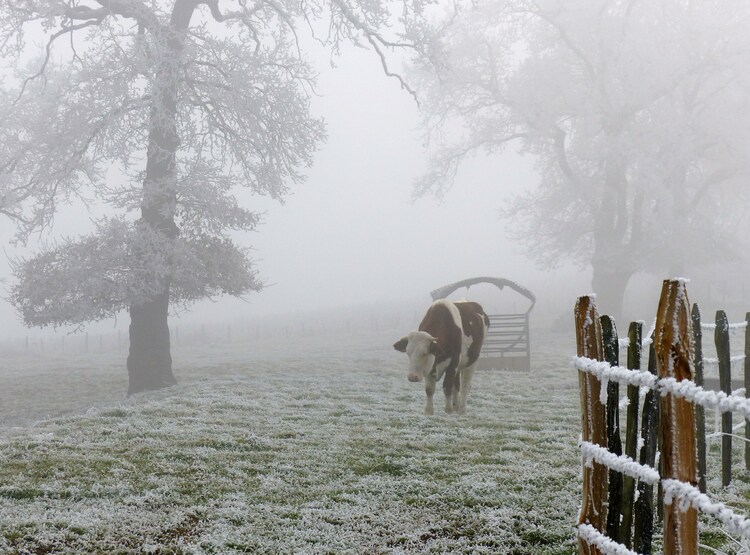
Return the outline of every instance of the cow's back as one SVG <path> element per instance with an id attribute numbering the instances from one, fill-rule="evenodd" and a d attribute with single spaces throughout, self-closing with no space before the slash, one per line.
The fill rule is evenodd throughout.
<path id="1" fill-rule="evenodd" d="M 461 351 L 462 337 L 461 313 L 454 303 L 445 299 L 441 299 L 433 303 L 428 309 L 419 326 L 419 331 L 424 331 L 436 338 L 440 347 L 447 357 L 452 358 L 460 355 Z"/>

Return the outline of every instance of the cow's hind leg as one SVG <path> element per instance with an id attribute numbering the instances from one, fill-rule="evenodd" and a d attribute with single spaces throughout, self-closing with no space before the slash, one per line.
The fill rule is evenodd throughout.
<path id="1" fill-rule="evenodd" d="M 460 397 L 457 409 L 458 414 L 463 415 L 466 411 L 467 400 L 471 387 L 471 383 L 476 365 L 471 365 L 461 370 L 461 386 Z"/>
<path id="2" fill-rule="evenodd" d="M 429 373 L 425 379 L 425 390 L 427 398 L 425 410 L 425 415 L 433 415 L 433 397 L 435 392 L 436 386 L 436 381 L 435 377 L 433 373 Z"/>
<path id="3" fill-rule="evenodd" d="M 451 398 L 452 408 L 454 412 L 458 412 L 460 409 L 460 396 L 462 381 L 462 372 L 456 371 L 454 378 L 454 381 Z"/>
<path id="4" fill-rule="evenodd" d="M 447 368 L 443 381 L 443 390 L 445 397 L 445 412 L 449 414 L 453 413 L 454 409 L 454 405 L 453 400 L 456 371 L 454 368 Z"/>

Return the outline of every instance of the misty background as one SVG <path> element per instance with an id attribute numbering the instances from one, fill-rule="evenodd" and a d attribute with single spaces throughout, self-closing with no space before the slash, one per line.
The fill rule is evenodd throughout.
<path id="1" fill-rule="evenodd" d="M 426 156 L 421 137 L 418 108 L 413 98 L 384 74 L 373 52 L 349 47 L 331 68 L 325 52 L 320 52 L 316 65 L 320 73 L 318 96 L 313 99 L 313 111 L 327 120 L 328 139 L 318 153 L 305 183 L 295 188 L 283 204 L 242 190 L 243 204 L 266 214 L 256 233 L 235 234 L 240 244 L 253 247 L 253 258 L 267 287 L 259 294 L 251 293 L 243 300 L 226 297 L 199 302 L 173 320 L 171 326 L 208 324 L 217 325 L 226 321 L 312 313 L 334 308 L 343 312 L 368 311 L 397 311 L 407 305 L 406 314 L 430 304 L 429 291 L 453 281 L 480 275 L 504 277 L 532 289 L 538 296 L 537 312 L 562 310 L 579 291 L 587 292 L 587 274 L 572 266 L 544 272 L 532 267 L 521 250 L 506 238 L 506 224 L 498 214 L 504 198 L 533 185 L 535 177 L 530 159 L 510 153 L 494 157 L 476 156 L 461 168 L 455 186 L 442 200 L 429 197 L 412 200 L 412 181 L 425 170 Z M 81 204 L 61 208 L 51 238 L 90 231 L 89 212 Z M 0 304 L 0 319 L 7 338 L 49 335 L 53 329 L 27 329 L 8 302 Z M 4 218 L 0 222 L 4 251 L 10 257 L 27 254 L 35 247 L 15 248 L 11 243 L 15 224 Z M 127 314 L 117 320 L 88 324 L 85 328 L 95 333 L 107 333 L 115 329 L 127 330 Z M 510 291 L 495 295 L 498 305 L 518 303 L 518 309 L 526 310 L 526 300 Z M 11 280 L 8 260 L 3 256 L 0 273 L 7 283 Z"/>
<path id="2" fill-rule="evenodd" d="M 454 185 L 441 199 L 429 195 L 413 199 L 413 181 L 426 172 L 428 160 L 416 102 L 394 79 L 385 76 L 375 53 L 347 45 L 332 67 L 327 50 L 311 42 L 305 49 L 314 60 L 320 78 L 312 103 L 313 115 L 325 117 L 329 137 L 318 152 L 304 184 L 294 187 L 283 203 L 242 190 L 238 194 L 243 205 L 265 215 L 256 232 L 233 234 L 238 243 L 252 248 L 253 258 L 266 289 L 240 299 L 224 297 L 198 302 L 171 319 L 170 327 L 215 329 L 217 335 L 226 335 L 225 325 L 243 321 L 249 326 L 276 325 L 294 321 L 310 324 L 323 317 L 343 322 L 357 317 L 373 323 L 378 317 L 405 331 L 417 325 L 432 289 L 469 277 L 490 276 L 511 279 L 537 295 L 531 326 L 558 327 L 571 325 L 574 297 L 591 292 L 591 270 L 570 263 L 554 268 L 539 268 L 530 261 L 522 246 L 508 238 L 509 222 L 499 214 L 508 199 L 537 185 L 533 156 L 521 156 L 512 148 L 503 154 L 473 156 L 460 166 Z M 100 206 L 87 207 L 80 203 L 60 208 L 53 231 L 36 237 L 24 248 L 13 245 L 14 223 L 6 218 L 0 219 L 0 235 L 5 256 L 0 259 L 0 285 L 5 293 L 13 278 L 7 258 L 30 255 L 37 246 L 64 236 L 75 236 L 91 231 L 91 217 L 109 213 Z M 742 319 L 748 304 L 740 266 L 727 273 L 717 266 L 692 279 L 689 289 L 692 301 L 700 302 L 709 319 L 716 308 L 726 309 L 731 321 Z M 662 278 L 670 277 L 640 272 L 631 279 L 626 292 L 624 314 L 627 319 L 653 319 Z M 33 341 L 56 334 L 52 328 L 27 328 L 5 298 L 0 304 L 3 346 L 20 346 L 25 337 Z M 527 301 L 514 293 L 481 286 L 469 292 L 461 291 L 454 296 L 476 298 L 491 312 L 526 311 Z M 57 334 L 122 332 L 122 341 L 127 341 L 128 315 L 124 313 L 116 319 L 57 329 Z"/>

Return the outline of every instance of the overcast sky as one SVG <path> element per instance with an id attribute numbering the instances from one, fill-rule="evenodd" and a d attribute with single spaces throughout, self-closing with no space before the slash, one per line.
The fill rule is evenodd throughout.
<path id="1" fill-rule="evenodd" d="M 266 212 L 263 225 L 239 241 L 253 247 L 258 270 L 268 286 L 262 293 L 249 295 L 246 302 L 226 300 L 196 304 L 192 316 L 255 315 L 315 310 L 321 307 L 354 305 L 423 297 L 428 304 L 430 290 L 456 280 L 479 275 L 493 275 L 517 281 L 532 288 L 545 281 L 545 273 L 529 267 L 528 261 L 506 238 L 506 227 L 497 214 L 506 197 L 534 183 L 531 162 L 511 153 L 490 159 L 479 157 L 463 165 L 454 188 L 440 201 L 429 196 L 412 203 L 412 182 L 426 167 L 427 157 L 422 144 L 417 107 L 412 97 L 400 89 L 398 82 L 385 76 L 374 53 L 349 47 L 337 61 L 337 68 L 331 68 L 323 56 L 320 61 L 319 97 L 314 99 L 314 111 L 326 119 L 329 137 L 317 156 L 306 183 L 296 187 L 283 206 L 261 197 L 247 197 L 244 203 Z M 64 211 L 57 220 L 56 234 L 75 234 L 87 230 L 87 217 L 80 208 Z M 5 300 L 0 307 L 0 321 L 9 330 L 21 331 L 18 318 Z M 11 255 L 24 252 L 8 245 L 14 227 L 5 219 L 0 224 L 4 248 Z M 0 276 L 10 278 L 5 259 L 0 264 Z"/>

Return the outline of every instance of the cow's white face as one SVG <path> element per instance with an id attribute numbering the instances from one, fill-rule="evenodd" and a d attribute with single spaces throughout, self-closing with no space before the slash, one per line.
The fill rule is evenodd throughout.
<path id="1" fill-rule="evenodd" d="M 436 339 L 427 332 L 419 331 L 414 331 L 394 344 L 394 348 L 399 351 L 404 352 L 409 356 L 409 365 L 407 377 L 410 382 L 421 382 L 432 369 L 435 363 L 435 356 L 440 350 Z"/>

